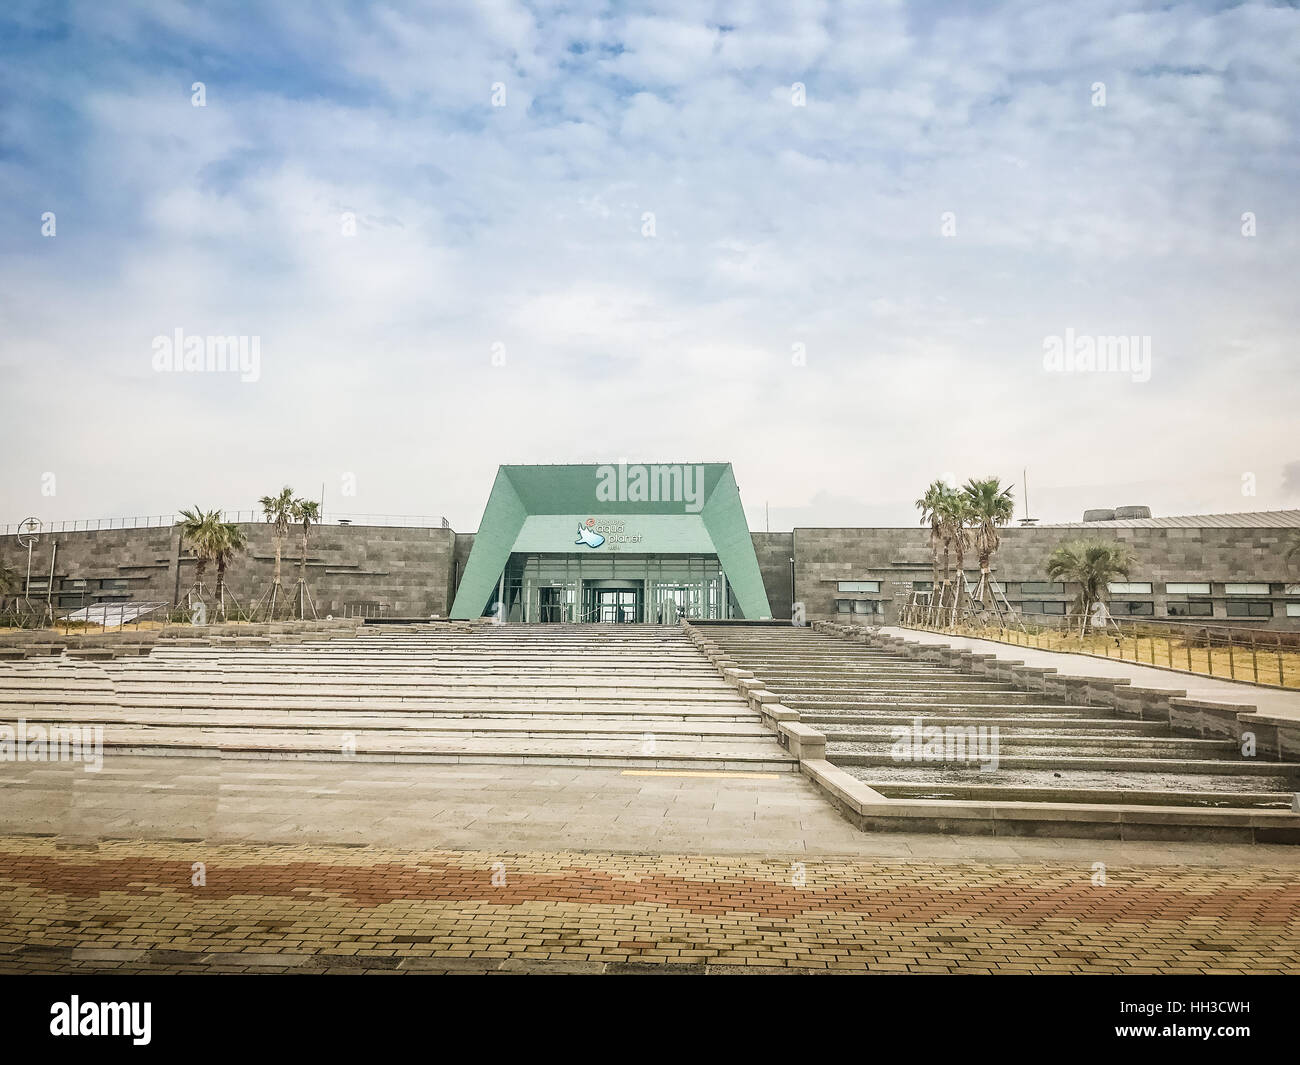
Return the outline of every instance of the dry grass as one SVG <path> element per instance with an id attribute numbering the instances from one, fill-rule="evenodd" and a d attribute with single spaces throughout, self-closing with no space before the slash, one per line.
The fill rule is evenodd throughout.
<path id="1" fill-rule="evenodd" d="M 1260 633 L 1254 641 L 1246 639 L 1229 647 L 1217 633 L 1212 648 L 1205 647 L 1205 640 L 1163 634 L 1139 635 L 1090 634 L 1086 637 L 1049 630 L 1027 634 L 1015 629 L 962 627 L 954 631 L 964 635 L 1050 651 L 1092 654 L 1121 660 L 1241 681 L 1288 687 L 1300 687 L 1300 651 L 1285 647 L 1279 650 L 1268 634 Z"/>

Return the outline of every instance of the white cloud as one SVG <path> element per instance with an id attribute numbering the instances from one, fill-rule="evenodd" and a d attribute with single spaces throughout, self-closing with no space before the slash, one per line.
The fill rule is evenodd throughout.
<path id="1" fill-rule="evenodd" d="M 763 499 L 808 525 L 869 513 L 911 524 L 910 502 L 935 472 L 1032 474 L 1044 518 L 1075 518 L 1107 480 L 1137 485 L 1162 510 L 1240 508 L 1238 467 L 1261 473 L 1255 507 L 1282 504 L 1280 467 L 1293 454 L 1295 277 L 1300 235 L 1292 219 L 1300 12 L 1256 4 L 1147 10 L 1007 7 L 979 15 L 895 4 L 864 14 L 814 2 L 771 11 L 743 5 L 719 24 L 684 2 L 626 18 L 593 4 L 550 16 L 504 1 L 490 6 L 279 9 L 242 23 L 167 4 L 107 23 L 94 6 L 74 8 L 70 40 L 11 57 L 0 91 L 24 88 L 5 133 L 23 149 L 0 160 L 6 224 L 29 228 L 43 209 L 59 210 L 59 237 L 0 248 L 7 424 L 35 450 L 0 464 L 0 485 L 10 509 L 54 518 L 165 510 L 181 501 L 244 507 L 272 481 L 334 482 L 341 470 L 357 472 L 364 511 L 448 513 L 458 528 L 474 528 L 497 461 L 559 461 L 579 455 L 704 456 L 734 461 L 751 511 Z M 173 328 L 262 335 L 265 374 L 255 387 L 148 372 L 148 338 Z M 1042 337 L 1065 330 L 1151 335 L 1157 343 L 1151 383 L 1049 376 L 1041 371 Z M 41 432 L 49 395 L 77 414 L 58 435 Z M 65 469 L 55 500 L 39 497 L 39 472 Z M 208 83 L 209 107 L 189 106 L 190 81 Z M 198 439 L 211 458 L 157 442 Z M 1240 214 L 1258 215 L 1258 237 L 1240 236 Z M 490 106 L 492 82 L 507 83 L 507 107 Z M 791 106 L 791 82 L 807 83 L 807 107 Z M 1093 81 L 1107 82 L 1107 107 L 1090 105 Z M 339 234 L 342 212 L 356 214 L 357 235 Z M 793 343 L 806 345 L 808 366 L 791 366 Z M 940 235 L 945 211 L 956 215 L 956 236 Z M 656 236 L 641 235 L 644 212 L 655 213 Z M 505 366 L 490 364 L 493 343 L 505 343 Z M 1114 443 L 1080 450 L 1080 434 Z M 101 416 L 120 424 L 104 444 Z"/>

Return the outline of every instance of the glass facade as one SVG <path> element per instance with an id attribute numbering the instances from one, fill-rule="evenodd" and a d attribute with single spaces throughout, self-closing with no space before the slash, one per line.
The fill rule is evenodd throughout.
<path id="1" fill-rule="evenodd" d="M 639 554 L 622 552 L 606 554 L 546 554 L 512 553 L 504 571 L 505 619 L 511 622 L 572 623 L 672 623 L 679 619 L 721 619 L 741 616 L 716 555 Z M 499 582 L 484 613 L 496 616 Z"/>

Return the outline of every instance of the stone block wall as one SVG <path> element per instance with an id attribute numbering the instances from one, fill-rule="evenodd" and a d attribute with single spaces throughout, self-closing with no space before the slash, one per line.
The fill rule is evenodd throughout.
<path id="1" fill-rule="evenodd" d="M 455 559 L 455 533 L 448 529 L 323 525 L 310 532 L 305 576 L 319 615 L 381 612 L 390 616 L 424 617 L 448 614 Z M 45 585 L 34 580 L 48 580 L 53 555 L 55 604 L 64 609 L 123 599 L 173 603 L 196 582 L 196 564 L 173 527 L 51 533 L 43 535 L 33 550 L 33 598 L 45 599 Z M 250 547 L 233 562 L 227 574 L 227 589 L 245 609 L 259 598 L 272 580 L 274 569 L 274 536 L 268 524 L 243 524 Z M 298 580 L 301 541 L 295 529 L 283 544 L 282 585 L 290 590 Z M 15 536 L 0 537 L 0 555 L 22 583 L 26 573 L 26 551 L 18 546 Z M 209 564 L 204 580 L 207 588 L 215 588 L 215 567 Z"/>

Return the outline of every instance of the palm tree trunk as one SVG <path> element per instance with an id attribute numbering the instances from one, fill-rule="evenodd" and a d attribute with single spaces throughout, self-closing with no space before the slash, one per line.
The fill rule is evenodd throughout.
<path id="1" fill-rule="evenodd" d="M 308 547 L 308 529 L 305 523 L 302 532 L 299 585 L 299 619 L 305 618 L 305 571 Z"/>
<path id="2" fill-rule="evenodd" d="M 273 583 L 270 600 L 270 606 L 268 614 L 268 620 L 274 620 L 279 590 L 281 586 L 282 560 L 282 547 L 283 535 L 277 527 L 275 535 L 275 553 Z"/>

